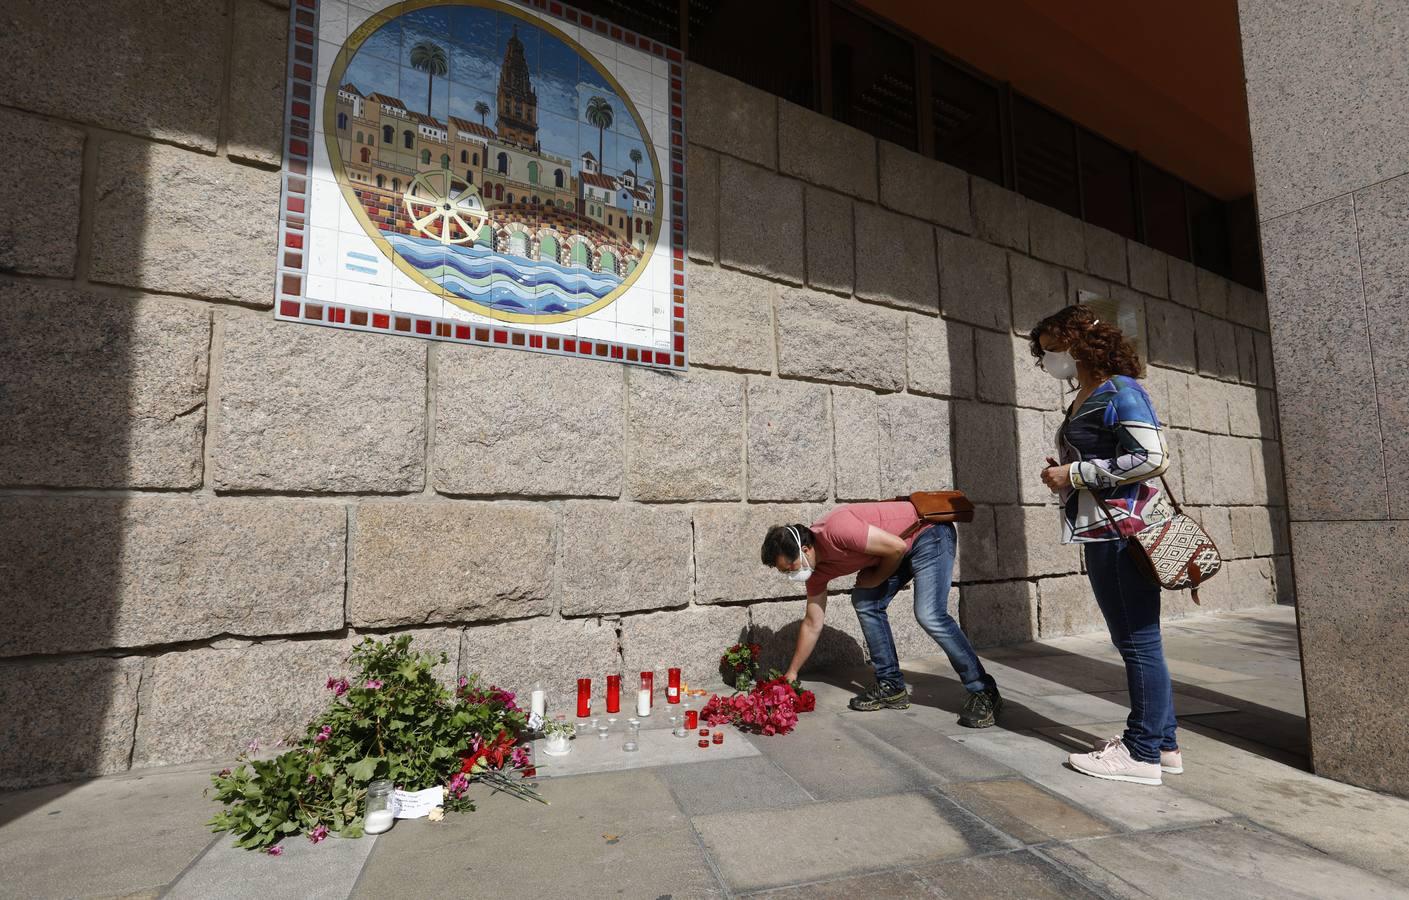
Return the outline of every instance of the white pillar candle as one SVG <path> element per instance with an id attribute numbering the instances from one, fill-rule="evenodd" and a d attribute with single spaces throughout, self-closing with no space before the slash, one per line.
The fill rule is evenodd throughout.
<path id="1" fill-rule="evenodd" d="M 380 809 L 367 814 L 364 825 L 364 833 L 373 835 L 385 832 L 393 825 L 393 812 L 389 809 Z"/>
<path id="2" fill-rule="evenodd" d="M 638 699 L 637 712 L 639 716 L 649 716 L 651 711 L 651 692 L 643 688 L 638 691 Z"/>
<path id="3" fill-rule="evenodd" d="M 542 689 L 534 689 L 531 694 L 531 713 L 541 717 L 545 714 L 546 708 L 546 692 Z"/>

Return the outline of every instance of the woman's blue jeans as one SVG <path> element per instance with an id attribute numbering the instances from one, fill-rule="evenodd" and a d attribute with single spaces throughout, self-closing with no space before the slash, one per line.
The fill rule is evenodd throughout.
<path id="1" fill-rule="evenodd" d="M 943 523 L 928 527 L 918 535 L 896 571 L 883 583 L 873 588 L 854 588 L 852 600 L 878 682 L 898 690 L 905 685 L 898 663 L 898 656 L 886 608 L 896 594 L 914 580 L 914 611 L 918 623 L 941 647 L 968 691 L 975 692 L 996 686 L 993 678 L 987 674 L 968 639 L 947 609 L 956 543 L 955 527 L 951 524 Z"/>
<path id="2" fill-rule="evenodd" d="M 1135 760 L 1157 763 L 1161 750 L 1177 749 L 1171 678 L 1163 652 L 1160 625 L 1161 588 L 1140 571 L 1126 551 L 1128 539 L 1083 544 L 1088 576 L 1114 645 L 1124 659 L 1131 709 L 1123 740 Z"/>

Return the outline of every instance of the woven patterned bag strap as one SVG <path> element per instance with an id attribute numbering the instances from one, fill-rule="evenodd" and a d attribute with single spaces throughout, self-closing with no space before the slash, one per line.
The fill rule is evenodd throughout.
<path id="1" fill-rule="evenodd" d="M 1164 475 L 1162 473 L 1159 478 L 1167 496 L 1170 500 L 1173 506 L 1175 513 L 1179 515 L 1183 514 L 1182 506 L 1176 498 Z"/>

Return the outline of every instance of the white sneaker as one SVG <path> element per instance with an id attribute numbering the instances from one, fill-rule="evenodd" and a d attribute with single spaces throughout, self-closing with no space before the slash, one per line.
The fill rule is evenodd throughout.
<path id="1" fill-rule="evenodd" d="M 1177 749 L 1173 750 L 1161 750 L 1160 768 L 1163 772 L 1173 774 L 1182 774 L 1184 770 L 1181 750 Z"/>
<path id="2" fill-rule="evenodd" d="M 1074 753 L 1069 755 L 1068 762 L 1079 772 L 1098 778 L 1156 786 L 1162 784 L 1160 763 L 1141 762 L 1133 759 L 1120 737 L 1107 740 L 1099 749 L 1089 753 Z"/>

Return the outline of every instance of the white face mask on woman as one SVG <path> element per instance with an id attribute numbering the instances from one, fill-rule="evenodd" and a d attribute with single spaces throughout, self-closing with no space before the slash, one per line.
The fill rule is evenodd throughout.
<path id="1" fill-rule="evenodd" d="M 1060 380 L 1067 380 L 1076 376 L 1077 372 L 1075 360 L 1068 351 L 1045 351 L 1041 359 L 1042 368 L 1050 375 Z"/>
<path id="2" fill-rule="evenodd" d="M 789 532 L 793 535 L 798 547 L 798 557 L 800 565 L 798 569 L 787 573 L 789 580 L 796 582 L 805 582 L 812 576 L 813 570 L 807 559 L 799 534 L 796 529 L 789 527 Z"/>

